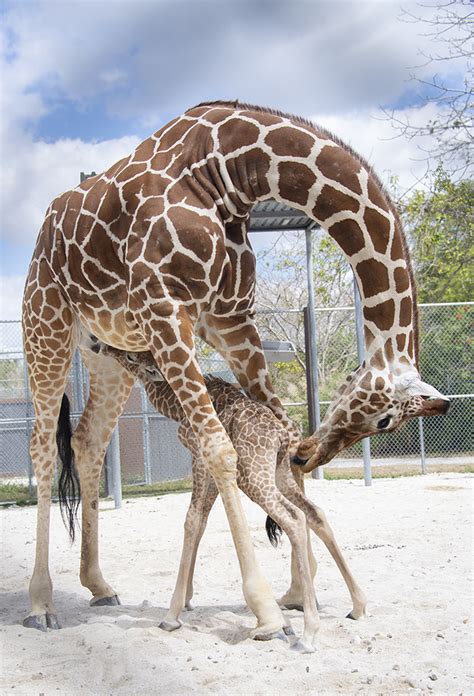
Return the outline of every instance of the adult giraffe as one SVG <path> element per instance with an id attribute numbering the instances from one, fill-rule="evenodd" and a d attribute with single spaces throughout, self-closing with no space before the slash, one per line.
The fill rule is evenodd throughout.
<path id="1" fill-rule="evenodd" d="M 217 102 L 195 106 L 139 145 L 132 155 L 52 201 L 39 235 L 27 278 L 23 307 L 24 345 L 36 418 L 30 449 L 38 484 L 37 536 L 35 566 L 30 585 L 31 611 L 24 625 L 42 629 L 57 627 L 48 562 L 51 478 L 57 454 L 56 426 L 71 360 L 82 327 L 116 348 L 134 351 L 149 350 L 181 403 L 224 502 L 241 567 L 244 597 L 257 618 L 256 636 L 267 638 L 286 624 L 257 565 L 236 485 L 236 453 L 214 410 L 195 356 L 193 333 L 198 333 L 225 356 L 240 383 L 253 397 L 267 404 L 284 423 L 290 424 L 278 397 L 273 392 L 253 317 L 255 260 L 247 235 L 250 210 L 255 201 L 273 198 L 299 208 L 328 230 L 347 255 L 357 277 L 364 304 L 367 343 L 375 348 L 370 357 L 370 380 L 363 381 L 363 394 L 377 410 L 351 423 L 351 432 L 367 435 L 367 424 L 384 423 L 393 409 L 398 424 L 406 414 L 400 404 L 421 415 L 427 409 L 423 395 L 440 397 L 428 405 L 432 412 L 444 410 L 446 399 L 421 382 L 416 367 L 415 291 L 403 235 L 394 208 L 368 165 L 332 135 L 303 119 L 235 102 Z M 104 579 L 99 568 L 97 529 L 99 475 L 106 447 L 134 380 L 115 363 L 84 349 L 83 356 L 90 373 L 90 397 L 72 442 L 82 489 L 82 532 L 81 583 L 92 591 L 92 603 L 115 603 L 116 593 Z M 312 440 L 300 454 L 312 455 L 315 444 Z"/>

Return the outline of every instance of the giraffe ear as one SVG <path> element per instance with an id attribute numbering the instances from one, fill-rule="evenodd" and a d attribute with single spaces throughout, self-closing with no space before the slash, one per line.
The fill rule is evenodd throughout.
<path id="1" fill-rule="evenodd" d="M 420 396 L 426 399 L 441 399 L 447 402 L 450 400 L 428 383 L 422 381 L 420 377 L 414 373 L 403 375 L 396 381 L 396 389 L 399 395 L 402 399 L 409 398 L 416 396 Z"/>

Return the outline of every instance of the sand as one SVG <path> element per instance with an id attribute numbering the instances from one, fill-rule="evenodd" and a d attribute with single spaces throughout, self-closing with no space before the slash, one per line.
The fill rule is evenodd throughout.
<path id="1" fill-rule="evenodd" d="M 70 546 L 56 504 L 52 510 L 51 569 L 57 610 L 63 629 L 45 633 L 23 628 L 21 622 L 28 610 L 27 584 L 33 567 L 36 508 L 12 508 L 1 510 L 2 536 L 1 602 L 2 694 L 121 695 L 258 694 L 472 694 L 474 689 L 472 654 L 472 476 L 465 474 L 433 474 L 421 477 L 376 480 L 371 488 L 365 488 L 362 481 L 309 481 L 308 494 L 326 511 L 346 558 L 369 599 L 368 617 L 356 622 L 343 618 L 351 607 L 348 594 L 333 561 L 317 539 L 313 544 L 318 561 L 317 594 L 322 607 L 316 654 L 302 655 L 291 651 L 284 641 L 254 642 L 248 636 L 255 620 L 243 604 L 238 567 L 220 500 L 212 511 L 196 566 L 194 611 L 184 613 L 184 627 L 169 635 L 158 628 L 171 596 L 181 548 L 182 526 L 190 495 L 180 494 L 126 501 L 118 511 L 109 500 L 100 503 L 101 566 L 105 577 L 121 595 L 122 607 L 88 607 L 89 594 L 78 582 L 79 545 Z M 245 507 L 261 564 L 278 597 L 288 588 L 290 547 L 287 539 L 277 551 L 266 541 L 263 512 L 245 499 Z M 302 615 L 295 610 L 287 612 L 297 633 L 302 631 Z"/>

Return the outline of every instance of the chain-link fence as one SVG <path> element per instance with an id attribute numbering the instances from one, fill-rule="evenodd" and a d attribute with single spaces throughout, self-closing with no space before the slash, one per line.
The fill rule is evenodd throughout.
<path id="1" fill-rule="evenodd" d="M 448 416 L 429 419 L 414 419 L 396 433 L 388 433 L 370 439 L 372 464 L 406 465 L 463 464 L 472 462 L 473 439 L 472 330 L 474 303 L 420 305 L 421 371 L 422 377 L 451 398 L 452 404 Z M 148 483 L 186 478 L 190 475 L 190 455 L 177 439 L 177 425 L 157 413 L 150 404 L 141 385 L 136 383 L 118 425 L 119 453 L 123 483 Z M 34 482 L 28 448 L 34 414 L 28 391 L 25 365 L 23 357 L 20 322 L 0 322 L 0 478 Z M 308 433 L 305 360 L 305 338 L 303 314 L 300 310 L 284 310 L 276 312 L 263 312 L 256 314 L 262 339 L 291 341 L 295 348 L 295 357 L 292 361 L 272 363 L 271 370 L 276 390 L 284 400 L 292 417 L 300 422 L 304 431 Z M 317 309 L 317 333 L 319 400 L 320 412 L 323 417 L 333 391 L 357 364 L 356 335 L 353 308 Z M 67 391 L 72 407 L 73 419 L 76 423 L 87 399 L 88 384 L 87 373 L 77 353 L 70 376 Z M 231 380 L 232 376 L 225 364 L 204 348 L 200 351 L 203 370 Z M 361 466 L 362 447 L 358 444 L 341 453 L 331 466 Z"/>

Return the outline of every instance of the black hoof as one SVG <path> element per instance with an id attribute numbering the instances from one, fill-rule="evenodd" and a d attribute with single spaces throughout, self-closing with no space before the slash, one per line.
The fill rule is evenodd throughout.
<path id="1" fill-rule="evenodd" d="M 53 630 L 59 630 L 61 627 L 58 621 L 56 616 L 51 614 L 46 614 L 47 627 Z"/>
<path id="2" fill-rule="evenodd" d="M 253 636 L 253 640 L 258 641 L 269 641 L 275 639 L 281 640 L 288 643 L 287 636 L 285 630 L 286 626 L 279 630 L 267 633 L 255 633 Z"/>
<path id="3" fill-rule="evenodd" d="M 23 626 L 27 628 L 31 628 L 42 631 L 42 632 L 46 632 L 48 628 L 55 630 L 60 629 L 60 625 L 58 621 L 56 616 L 52 614 L 44 614 L 42 615 L 31 615 L 25 618 L 23 622 Z"/>
<path id="4" fill-rule="evenodd" d="M 353 620 L 357 620 L 356 619 L 352 614 L 353 613 L 349 613 L 345 618 Z"/>
<path id="5" fill-rule="evenodd" d="M 286 636 L 294 636 L 296 635 L 294 630 L 291 625 L 287 625 L 283 626 L 283 631 Z"/>
<path id="6" fill-rule="evenodd" d="M 300 458 L 296 455 L 294 455 L 291 460 L 291 463 L 298 466 L 302 466 L 306 464 L 308 460 L 304 460 Z"/>
<path id="7" fill-rule="evenodd" d="M 97 599 L 93 598 L 90 602 L 90 606 L 116 606 L 121 605 L 120 598 L 116 595 L 109 597 L 104 597 Z"/>
<path id="8" fill-rule="evenodd" d="M 183 624 L 182 620 L 176 619 L 174 620 L 168 621 L 164 620 L 159 624 L 159 628 L 165 631 L 170 632 L 174 631 L 180 628 Z"/>
<path id="9" fill-rule="evenodd" d="M 281 605 L 286 609 L 291 610 L 296 610 L 302 612 L 304 611 L 303 606 L 302 604 L 290 603 L 286 604 Z"/>

